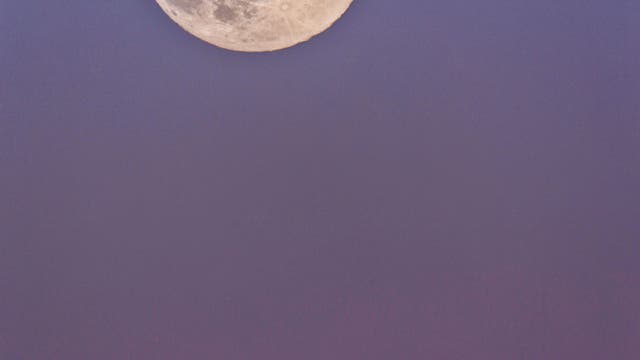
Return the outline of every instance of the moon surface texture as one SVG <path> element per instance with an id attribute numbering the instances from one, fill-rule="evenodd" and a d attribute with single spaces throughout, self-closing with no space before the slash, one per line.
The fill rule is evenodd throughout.
<path id="1" fill-rule="evenodd" d="M 272 51 L 286 48 L 307 40 L 330 27 L 348 8 L 353 0 L 156 0 L 166 14 L 186 31 L 203 40 L 214 45 L 231 50 L 250 52 Z"/>

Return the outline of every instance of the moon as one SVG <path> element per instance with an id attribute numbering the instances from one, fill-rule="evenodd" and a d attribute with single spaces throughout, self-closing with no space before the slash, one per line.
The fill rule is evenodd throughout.
<path id="1" fill-rule="evenodd" d="M 353 0 L 155 0 L 169 17 L 189 33 L 213 45 L 230 50 L 248 52 L 263 52 L 284 49 L 305 41 L 329 28 L 349 7 Z"/>

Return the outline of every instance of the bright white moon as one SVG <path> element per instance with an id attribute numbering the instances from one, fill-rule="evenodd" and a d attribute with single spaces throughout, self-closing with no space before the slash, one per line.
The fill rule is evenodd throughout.
<path id="1" fill-rule="evenodd" d="M 229 50 L 253 52 L 271 51 L 286 48 L 307 40 L 330 27 L 348 8 L 353 0 L 156 0 L 166 14 L 188 32 L 209 43 Z"/>

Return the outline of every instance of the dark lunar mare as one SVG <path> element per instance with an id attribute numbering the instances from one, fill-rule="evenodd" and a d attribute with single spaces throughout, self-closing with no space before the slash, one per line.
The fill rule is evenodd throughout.
<path id="1" fill-rule="evenodd" d="M 253 0 L 167 0 L 169 4 L 189 14 L 195 14 L 199 6 L 205 1 L 210 1 L 214 6 L 213 15 L 222 22 L 229 23 L 235 22 L 239 16 L 249 19 L 253 18 L 257 13 L 257 8 L 252 4 L 261 1 Z"/>
<path id="2" fill-rule="evenodd" d="M 201 4 L 203 0 L 167 0 L 169 4 L 174 6 L 179 9 L 183 10 L 188 13 L 191 14 L 195 13 L 197 7 Z"/>

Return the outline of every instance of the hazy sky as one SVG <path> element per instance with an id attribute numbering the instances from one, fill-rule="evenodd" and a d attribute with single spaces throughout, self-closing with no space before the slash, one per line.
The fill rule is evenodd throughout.
<path id="1" fill-rule="evenodd" d="M 0 1 L 0 360 L 164 360 L 181 359 L 246 360 L 503 360 L 637 360 L 640 354 L 640 2 L 630 0 L 359 0 L 332 29 L 304 45 L 272 54 L 233 53 L 212 47 L 181 31 L 151 0 L 67 1 Z"/>

